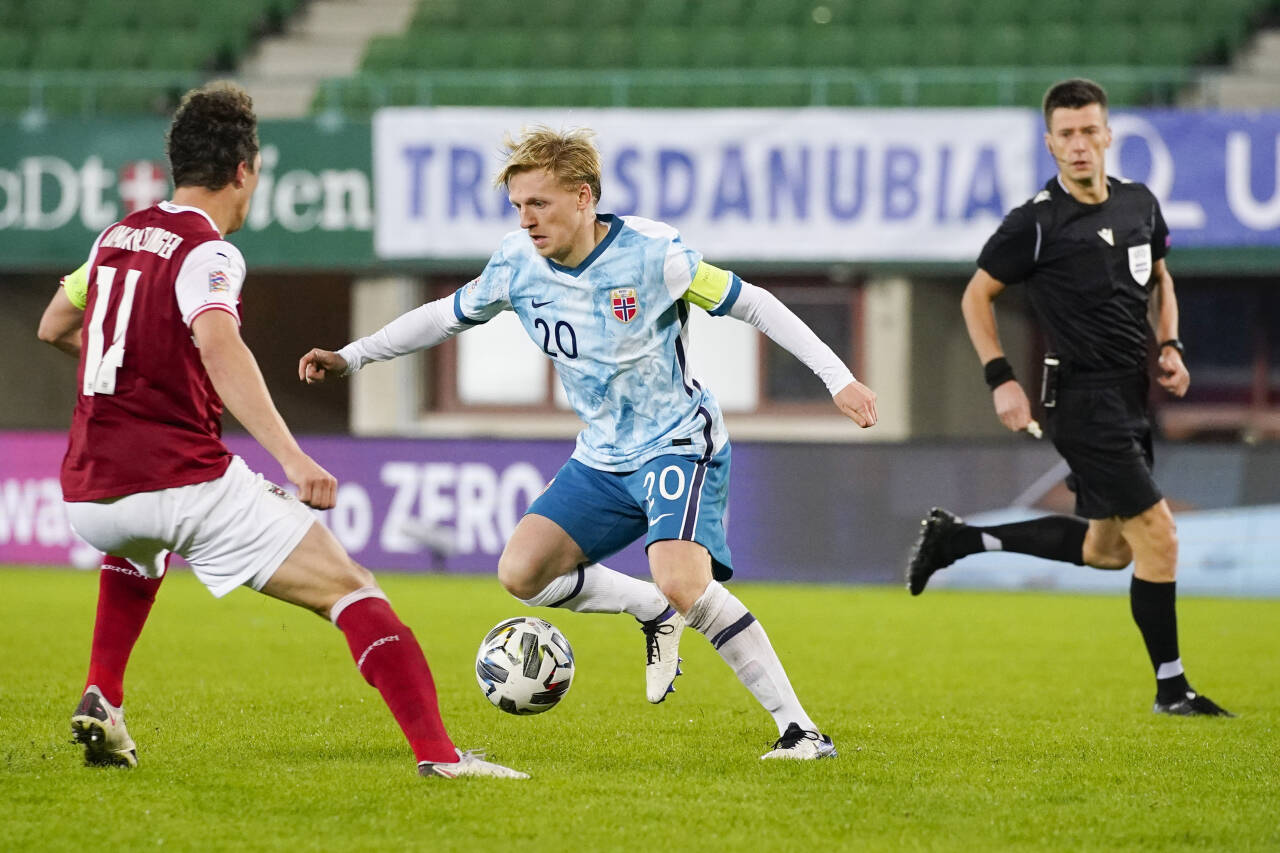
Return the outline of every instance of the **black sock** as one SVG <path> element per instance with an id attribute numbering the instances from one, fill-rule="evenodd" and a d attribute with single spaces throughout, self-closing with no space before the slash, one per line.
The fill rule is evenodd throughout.
<path id="1" fill-rule="evenodd" d="M 988 527 L 967 527 L 965 537 L 957 536 L 959 546 L 971 548 L 960 555 L 987 550 L 982 541 L 983 533 L 1000 541 L 1000 550 L 1027 554 L 1053 560 L 1083 565 L 1083 545 L 1089 522 L 1075 516 L 1053 515 L 1026 521 Z"/>
<path id="2" fill-rule="evenodd" d="M 1131 613 L 1142 635 L 1157 678 L 1157 702 L 1168 703 L 1183 698 L 1190 688 L 1181 667 L 1177 636 L 1176 611 L 1176 583 L 1153 583 L 1134 577 L 1131 583 Z M 1162 665 L 1167 665 L 1168 675 L 1164 678 L 1159 677 Z"/>

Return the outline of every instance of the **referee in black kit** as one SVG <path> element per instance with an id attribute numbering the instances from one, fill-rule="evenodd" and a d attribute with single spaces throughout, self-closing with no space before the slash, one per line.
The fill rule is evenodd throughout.
<path id="1" fill-rule="evenodd" d="M 1072 470 L 1067 484 L 1076 492 L 1076 516 L 1059 515 L 986 528 L 967 525 L 947 510 L 934 508 L 925 519 L 907 571 L 911 594 L 920 595 L 932 574 L 964 556 L 986 550 L 1011 551 L 1114 571 L 1135 563 L 1130 590 L 1131 609 L 1156 673 L 1155 712 L 1163 714 L 1233 716 L 1189 685 L 1178 652 L 1175 600 L 1177 537 L 1171 510 L 1152 477 L 1152 431 L 1147 407 L 1149 327 L 1154 324 L 1159 349 L 1160 386 L 1177 397 L 1185 395 L 1190 382 L 1178 336 L 1178 309 L 1172 279 L 1164 262 L 1170 238 L 1156 198 L 1144 185 L 1106 177 L 1104 155 L 1111 142 L 1105 90 L 1089 80 L 1073 79 L 1054 84 L 1044 96 L 1045 141 L 1059 171 L 1029 202 L 1013 210 L 986 244 L 962 300 L 963 314 L 1001 422 L 1012 431 L 1035 429 L 1027 396 L 1002 353 L 992 302 L 1008 283 L 1024 282 L 1033 308 L 1051 344 L 1042 391 L 1049 436 Z"/>

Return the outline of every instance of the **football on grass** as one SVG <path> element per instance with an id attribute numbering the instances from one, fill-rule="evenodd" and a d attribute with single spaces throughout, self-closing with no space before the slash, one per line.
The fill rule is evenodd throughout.
<path id="1" fill-rule="evenodd" d="M 569 689 L 574 671 L 574 656 L 570 644 L 561 632 L 545 620 L 528 617 L 518 617 L 503 621 L 488 632 L 481 644 L 476 659 L 476 676 L 481 689 L 494 706 L 507 713 L 525 715 L 541 713 L 555 706 Z"/>

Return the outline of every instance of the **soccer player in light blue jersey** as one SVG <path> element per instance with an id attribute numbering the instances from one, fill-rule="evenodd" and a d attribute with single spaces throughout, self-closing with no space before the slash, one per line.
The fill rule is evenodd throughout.
<path id="1" fill-rule="evenodd" d="M 517 525 L 498 562 L 499 579 L 508 591 L 527 605 L 561 607 L 580 612 L 627 612 L 639 621 L 646 637 L 648 701 L 662 702 L 679 672 L 678 644 L 685 623 L 704 634 L 777 724 L 779 737 L 763 758 L 814 759 L 836 756 L 836 749 L 803 709 L 762 627 L 742 603 L 720 583 L 733 574 L 724 525 L 731 449 L 715 396 L 697 380 L 688 359 L 688 317 L 695 308 L 749 322 L 803 361 L 824 381 L 838 409 L 863 428 L 876 424 L 876 397 L 804 323 L 769 293 L 707 263 L 669 225 L 637 217 L 599 214 L 601 164 L 588 129 L 559 132 L 537 127 L 507 142 L 507 163 L 495 182 L 506 187 L 523 229 L 507 235 L 480 276 L 448 297 L 425 304 L 336 352 L 314 348 L 299 361 L 299 377 L 309 383 L 429 347 L 509 309 L 516 313 L 528 334 L 552 361 L 572 406 L 585 425 L 573 454 Z M 655 586 L 598 564 L 643 535 Z"/>

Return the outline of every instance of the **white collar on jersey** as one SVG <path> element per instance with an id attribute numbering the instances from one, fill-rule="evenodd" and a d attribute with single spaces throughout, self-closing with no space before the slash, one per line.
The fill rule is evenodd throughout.
<path id="1" fill-rule="evenodd" d="M 221 235 L 221 232 L 207 212 L 199 208 L 192 206 L 185 206 L 177 205 L 167 200 L 158 203 L 158 206 L 167 213 L 196 212 L 205 218 L 209 223 L 211 227 Z"/>

